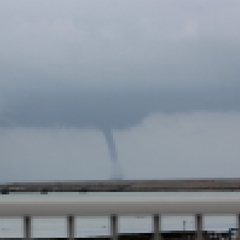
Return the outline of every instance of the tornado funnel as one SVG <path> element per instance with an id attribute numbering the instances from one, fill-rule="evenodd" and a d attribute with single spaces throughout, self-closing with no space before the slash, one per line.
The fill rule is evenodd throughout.
<path id="1" fill-rule="evenodd" d="M 110 131 L 103 131 L 103 133 L 105 137 L 107 143 L 110 156 L 111 161 L 110 172 L 110 180 L 123 180 L 123 173 L 119 164 L 118 160 L 118 156 L 116 147 L 112 132 Z"/>

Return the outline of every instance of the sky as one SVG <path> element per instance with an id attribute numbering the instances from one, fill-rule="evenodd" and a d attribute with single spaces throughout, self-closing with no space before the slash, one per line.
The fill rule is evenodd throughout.
<path id="1" fill-rule="evenodd" d="M 137 0 L 129 1 L 95 0 L 71 1 L 52 0 L 46 1 L 14 0 L 8 1 L 0 0 L 0 174 L 0 182 L 23 181 L 71 180 L 140 179 L 164 179 L 222 177 L 239 177 L 240 157 L 239 147 L 240 137 L 240 33 L 238 29 L 240 25 L 240 2 L 232 0 L 199 0 L 147 1 Z"/>

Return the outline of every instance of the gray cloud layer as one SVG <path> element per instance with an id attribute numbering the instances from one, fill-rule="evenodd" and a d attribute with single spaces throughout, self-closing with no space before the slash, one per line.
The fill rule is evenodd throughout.
<path id="1" fill-rule="evenodd" d="M 143 117 L 157 111 L 170 112 L 206 110 L 240 110 L 240 100 L 239 66 L 240 58 L 240 35 L 238 29 L 240 22 L 238 11 L 240 5 L 239 1 L 190 1 L 132 1 L 95 1 L 51 1 L 45 2 L 33 1 L 0 1 L 0 28 L 1 32 L 0 47 L 1 51 L 0 62 L 1 66 L 0 81 L 0 122 L 1 126 L 52 127 L 56 126 L 89 127 L 119 129 L 130 127 L 141 121 Z"/>
<path id="2" fill-rule="evenodd" d="M 79 167 L 83 167 L 86 179 L 92 167 L 91 160 L 106 160 L 106 155 L 91 156 L 87 155 L 97 148 L 99 143 L 88 145 L 87 149 L 82 148 L 83 156 L 89 163 L 80 163 L 78 151 L 75 156 L 70 156 L 78 147 L 69 151 L 63 147 L 68 143 L 62 144 L 65 155 L 54 144 L 57 137 L 51 137 L 51 129 L 66 128 L 73 129 L 92 128 L 97 129 L 106 134 L 109 148 L 113 163 L 117 163 L 117 152 L 112 134 L 119 130 L 132 129 L 146 117 L 156 112 L 172 113 L 173 118 L 178 113 L 224 111 L 240 112 L 240 34 L 239 1 L 212 0 L 180 1 L 149 1 L 105 0 L 97 1 L 85 0 L 13 1 L 0 0 L 0 116 L 1 138 L 3 143 L 1 168 L 7 173 L 2 179 L 12 178 L 17 170 L 16 178 L 25 179 L 25 165 L 31 162 L 31 169 L 36 169 L 28 179 L 35 177 L 39 179 L 52 177 L 65 179 L 79 175 Z M 128 138 L 118 145 L 119 159 L 123 164 L 126 158 L 134 167 L 138 158 L 144 167 L 144 152 L 151 156 L 156 177 L 162 163 L 158 160 L 168 161 L 179 155 L 180 162 L 171 162 L 180 166 L 184 161 L 186 152 L 173 155 L 166 153 L 164 157 L 153 151 L 144 149 L 141 154 L 130 157 L 134 145 L 130 140 L 125 147 L 124 154 L 131 153 L 125 158 L 121 157 L 121 148 Z M 168 149 L 175 138 L 170 138 L 168 145 L 164 145 L 168 135 L 159 134 L 154 142 L 154 135 L 150 129 L 150 134 L 143 135 L 148 143 L 159 151 L 159 138 L 163 142 L 164 149 Z M 196 152 L 205 140 L 197 142 L 187 164 L 191 165 L 195 177 L 197 172 L 193 159 Z M 41 131 L 46 131 L 46 139 L 35 142 Z M 179 175 L 171 170 L 170 163 L 168 173 L 178 176 L 187 175 L 184 171 Z M 237 166 L 236 162 L 237 154 L 234 147 L 233 152 L 233 166 Z M 62 165 L 53 173 L 52 167 L 60 161 Z M 41 146 L 47 151 L 47 155 L 40 153 Z M 6 139 L 12 132 L 13 136 L 8 144 Z M 47 169 L 48 173 L 44 174 L 47 164 L 54 164 Z M 29 141 L 35 157 L 29 152 Z M 69 165 L 68 161 L 74 161 L 74 169 Z M 31 136 L 26 143 L 22 140 L 27 136 Z M 139 135 L 135 134 L 134 141 L 139 140 Z M 86 167 L 81 165 L 88 164 L 89 171 L 85 171 Z M 48 148 L 43 144 L 50 140 Z M 26 145 L 20 147 L 18 151 L 19 142 Z M 224 151 L 228 154 L 228 150 L 219 145 Z M 101 169 L 102 161 L 96 168 Z M 174 144 L 178 149 L 179 141 Z M 159 128 L 154 125 L 154 132 Z M 215 131 L 221 131 L 222 126 Z M 182 144 L 187 139 L 181 139 Z M 217 116 L 223 118 L 225 114 Z M 192 138 L 189 142 L 195 142 Z M 20 141 L 16 144 L 15 139 Z M 4 128 L 10 131 L 5 132 Z M 8 176 L 9 171 L 13 172 Z"/>

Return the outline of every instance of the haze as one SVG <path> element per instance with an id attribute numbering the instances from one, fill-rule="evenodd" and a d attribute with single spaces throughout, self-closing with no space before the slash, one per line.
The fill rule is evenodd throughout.
<path id="1" fill-rule="evenodd" d="M 64 1 L 0 1 L 0 144 L 0 181 L 72 180 L 121 178 L 128 179 L 152 179 L 206 177 L 238 177 L 239 160 L 240 126 L 240 34 L 239 1 L 146 1 Z"/>

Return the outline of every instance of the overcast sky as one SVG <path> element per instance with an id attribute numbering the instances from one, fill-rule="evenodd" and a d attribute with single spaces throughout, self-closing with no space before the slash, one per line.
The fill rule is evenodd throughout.
<path id="1" fill-rule="evenodd" d="M 118 163 L 125 179 L 147 179 L 209 177 L 238 177 L 240 153 L 238 148 L 240 141 L 240 16 L 240 2 L 219 0 L 173 1 L 123 1 L 104 0 L 68 1 L 55 0 L 43 1 L 8 1 L 0 0 L 0 173 L 0 181 L 59 180 L 108 179 L 111 174 L 111 157 L 114 151 L 118 159 Z M 107 133 L 112 134 L 114 142 L 107 138 Z M 108 146 L 113 149 L 108 154 Z"/>

